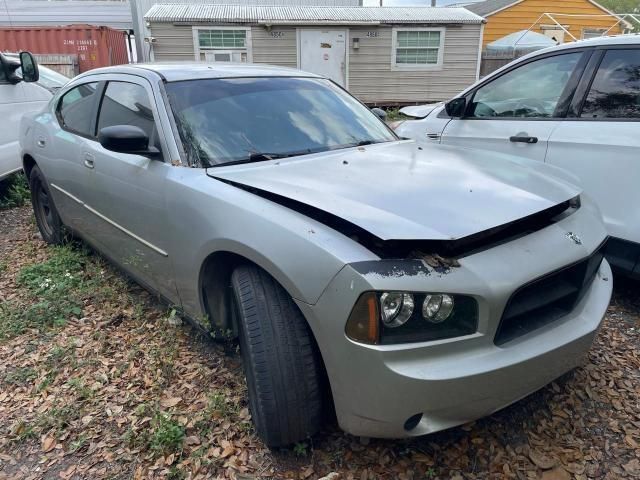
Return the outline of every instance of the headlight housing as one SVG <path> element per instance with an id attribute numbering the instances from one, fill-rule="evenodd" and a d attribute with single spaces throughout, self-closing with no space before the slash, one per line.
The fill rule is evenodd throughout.
<path id="1" fill-rule="evenodd" d="M 405 324 L 411 317 L 414 311 L 414 299 L 412 295 L 408 293 L 396 292 L 386 292 L 381 294 L 379 299 L 381 314 L 381 319 L 384 326 L 390 328 L 396 328 Z"/>
<path id="2" fill-rule="evenodd" d="M 473 297 L 464 295 L 439 293 L 393 292 L 365 292 L 358 299 L 348 319 L 345 330 L 348 337 L 355 341 L 368 344 L 397 344 L 440 340 L 474 334 L 478 329 L 478 303 Z"/>

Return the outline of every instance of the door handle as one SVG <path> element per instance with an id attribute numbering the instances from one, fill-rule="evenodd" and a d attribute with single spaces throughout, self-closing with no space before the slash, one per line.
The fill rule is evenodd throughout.
<path id="1" fill-rule="evenodd" d="M 513 143 L 521 143 L 534 144 L 538 143 L 538 139 L 537 137 L 529 136 L 512 136 L 508 139 Z"/>
<path id="2" fill-rule="evenodd" d="M 38 147 L 43 148 L 46 146 L 46 141 L 44 137 L 39 137 L 36 142 Z"/>
<path id="3" fill-rule="evenodd" d="M 84 164 L 86 168 L 93 169 L 94 167 L 94 159 L 93 155 L 89 154 L 85 154 L 84 159 Z"/>
<path id="4" fill-rule="evenodd" d="M 430 140 L 439 141 L 441 138 L 441 134 L 439 133 L 427 133 L 426 135 Z"/>

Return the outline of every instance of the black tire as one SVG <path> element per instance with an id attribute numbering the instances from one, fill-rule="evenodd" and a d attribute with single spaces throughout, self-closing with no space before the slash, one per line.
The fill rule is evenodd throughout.
<path id="1" fill-rule="evenodd" d="M 323 407 L 323 394 L 322 390 L 323 368 L 315 342 L 305 319 L 287 292 L 266 272 L 255 266 L 248 265 L 236 268 L 232 275 L 232 286 L 234 291 L 236 320 L 238 325 L 240 347 L 248 389 L 249 405 L 256 431 L 262 440 L 270 447 L 282 447 L 304 440 L 317 432 L 321 426 Z"/>
<path id="2" fill-rule="evenodd" d="M 45 179 L 41 171 L 38 166 L 34 166 L 29 176 L 29 184 L 32 204 L 37 225 L 44 241 L 49 244 L 58 245 L 64 243 L 65 239 L 64 226 L 59 216 Z"/>

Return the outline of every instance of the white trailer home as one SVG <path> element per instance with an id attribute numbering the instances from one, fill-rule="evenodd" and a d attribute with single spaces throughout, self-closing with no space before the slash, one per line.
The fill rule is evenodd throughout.
<path id="1" fill-rule="evenodd" d="M 287 6 L 203 5 L 156 4 L 144 15 L 151 35 L 150 43 L 155 61 L 254 62 L 298 68 L 328 77 L 349 90 L 368 105 L 400 105 L 438 101 L 448 99 L 475 81 L 478 76 L 484 19 L 462 8 L 402 7 Z"/>

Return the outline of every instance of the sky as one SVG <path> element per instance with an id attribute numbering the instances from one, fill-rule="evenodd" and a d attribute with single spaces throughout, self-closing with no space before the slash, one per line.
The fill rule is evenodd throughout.
<path id="1" fill-rule="evenodd" d="M 386 6 L 430 6 L 431 3 L 430 0 L 383 0 L 383 5 Z M 459 3 L 464 0 L 437 0 L 437 6 L 445 6 L 452 3 Z M 363 6 L 379 6 L 379 0 L 363 0 Z"/>

